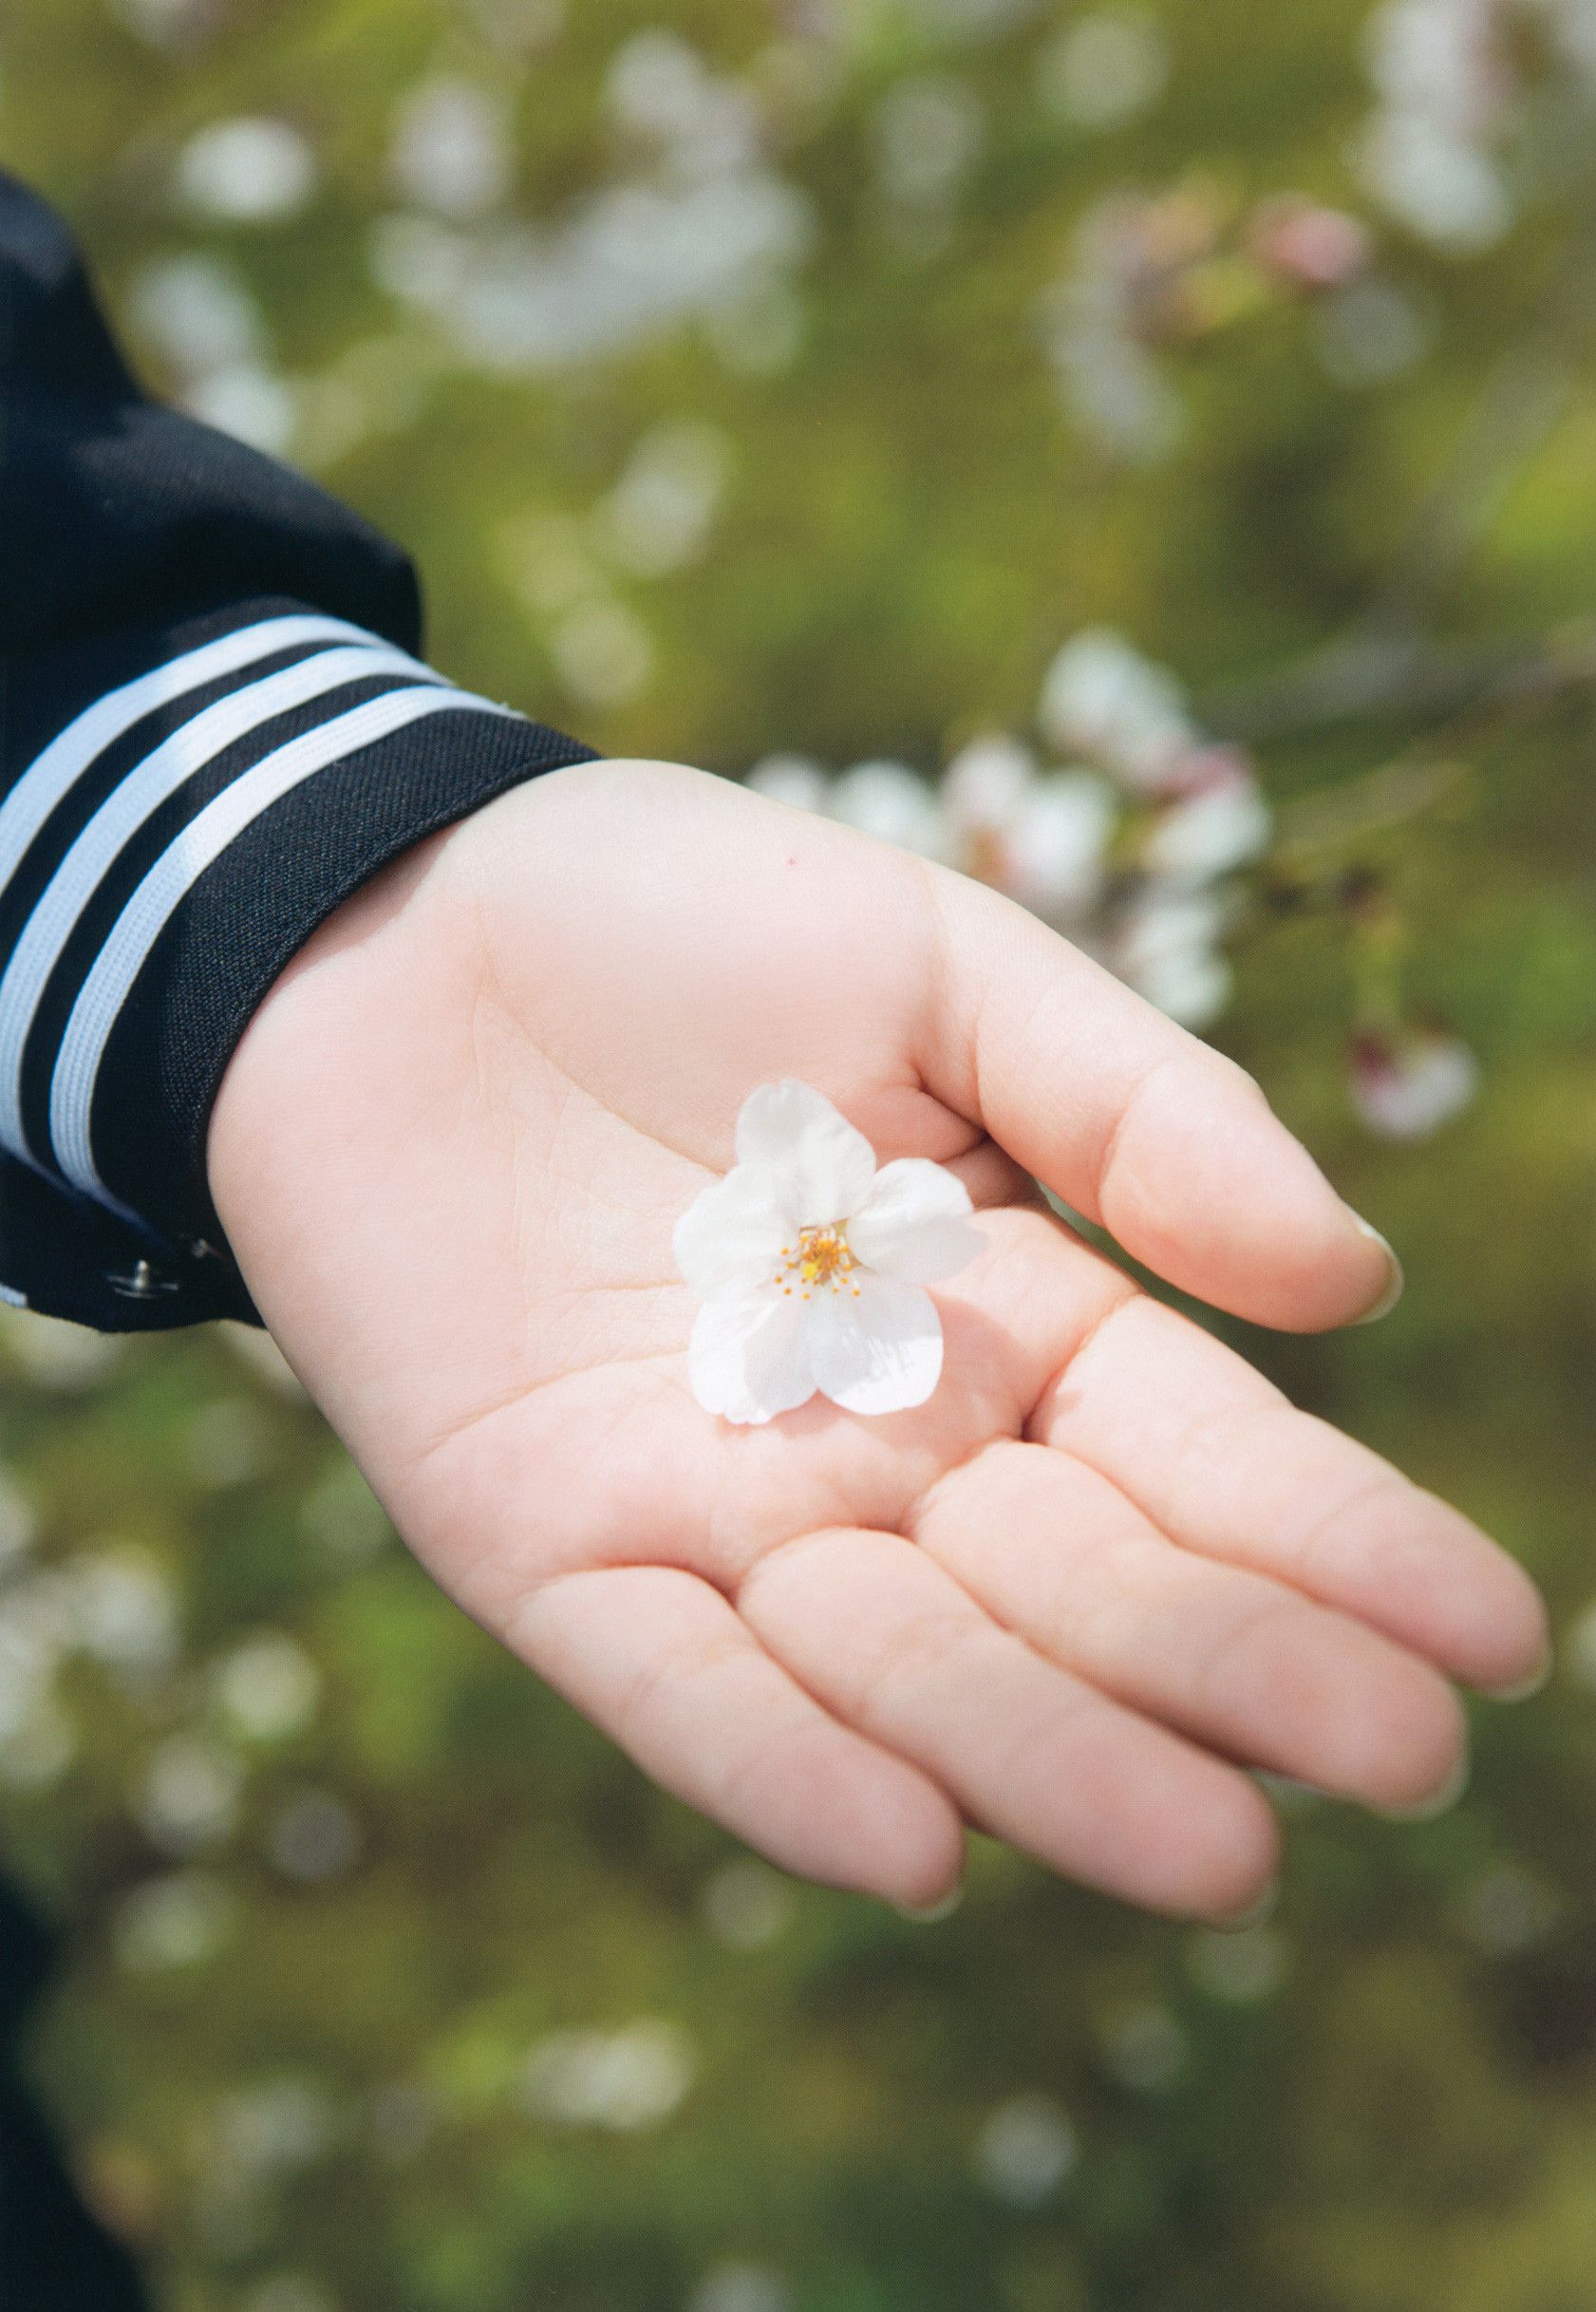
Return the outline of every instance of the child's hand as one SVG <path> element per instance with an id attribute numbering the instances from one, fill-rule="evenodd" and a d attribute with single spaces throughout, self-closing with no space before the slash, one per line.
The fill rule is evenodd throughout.
<path id="1" fill-rule="evenodd" d="M 1389 1262 L 1237 1068 L 1176 1029 L 1021 911 L 977 885 L 688 769 L 612 761 L 568 768 L 518 789 L 414 853 L 335 915 L 273 988 L 226 1075 L 209 1142 L 215 1200 L 263 1314 L 418 1554 L 450 1593 L 667 1784 L 790 1869 L 920 1906 L 956 1882 L 963 1817 L 1092 1884 L 1155 1908 L 1220 1915 L 1251 1904 L 1274 1871 L 1277 1831 L 1249 1765 L 1390 1807 L 1417 1806 L 1447 1787 L 1462 1759 L 1462 1720 L 1446 1677 L 1505 1687 L 1535 1672 L 1546 1642 L 1540 1603 L 1520 1570 L 1468 1522 L 1282 1398 L 1242 1361 L 1147 1296 L 1041 1207 L 1032 1173 L 1174 1284 L 1262 1324 L 1306 1329 L 1348 1323 L 1386 1293 Z M 762 1428 L 731 1428 L 697 1405 L 685 1368 L 694 1306 L 671 1260 L 672 1224 L 730 1157 L 736 1111 L 752 1087 L 786 1076 L 813 1082 L 888 1156 L 930 1156 L 967 1180 L 989 1249 L 938 1293 L 948 1344 L 942 1384 L 922 1409 L 869 1420 L 814 1402 Z"/>

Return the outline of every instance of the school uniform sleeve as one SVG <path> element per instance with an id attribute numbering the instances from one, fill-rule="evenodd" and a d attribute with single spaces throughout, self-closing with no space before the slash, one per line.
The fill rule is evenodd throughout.
<path id="1" fill-rule="evenodd" d="M 453 686 L 423 663 L 415 573 L 400 550 L 306 479 L 144 395 L 102 320 L 70 235 L 45 203 L 0 171 L 0 1299 L 115 1331 L 255 1315 L 209 1201 L 203 1161 L 206 1123 L 228 1057 L 282 967 L 338 903 L 401 851 L 524 780 L 591 755 L 579 742 Z"/>

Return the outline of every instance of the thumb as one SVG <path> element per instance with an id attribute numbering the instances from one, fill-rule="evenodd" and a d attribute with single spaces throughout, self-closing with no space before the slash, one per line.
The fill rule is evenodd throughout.
<path id="1" fill-rule="evenodd" d="M 1288 1330 L 1313 1331 L 1382 1314 L 1400 1291 L 1400 1269 L 1388 1245 L 1342 1199 L 1244 1070 L 1174 1024 L 1018 906 L 964 876 L 929 869 L 942 970 L 920 1067 L 929 1090 L 971 1119 L 1062 1200 L 1103 1226 L 1130 1254 L 1179 1288 L 1249 1320 Z"/>

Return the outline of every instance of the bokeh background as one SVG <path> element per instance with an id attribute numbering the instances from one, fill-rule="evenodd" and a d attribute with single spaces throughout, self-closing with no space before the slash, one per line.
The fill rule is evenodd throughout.
<path id="1" fill-rule="evenodd" d="M 28 2058 L 95 2208 L 141 2251 L 170 2312 L 1588 2312 L 1596 2297 L 1596 1574 L 1590 1564 L 1595 1156 L 1596 10 L 1587 0 L 9 0 L 0 26 L 0 150 L 74 219 L 145 371 L 197 413 L 306 466 L 413 549 L 428 581 L 433 654 L 451 674 L 615 750 L 676 757 L 790 793 L 1000 881 L 1241 1058 L 1407 1260 L 1407 1300 L 1379 1327 L 1312 1344 L 1226 1330 L 1286 1384 L 1489 1523 L 1550 1588 L 1563 1643 L 1550 1690 L 1519 1710 L 1480 1709 L 1472 1792 L 1442 1820 L 1398 1827 L 1283 1789 L 1292 1853 L 1277 1915 L 1224 1937 L 1136 1919 L 978 1841 L 963 1907 L 934 1926 L 783 1879 L 660 1795 L 432 1592 L 264 1338 L 235 1330 L 123 1344 L 10 1313 L 0 1340 L 0 1853 L 67 1938 Z"/>

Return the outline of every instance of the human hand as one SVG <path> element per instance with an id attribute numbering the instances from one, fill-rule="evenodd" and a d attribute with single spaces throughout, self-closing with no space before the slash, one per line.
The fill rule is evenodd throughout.
<path id="1" fill-rule="evenodd" d="M 1386 1808 L 1420 1807 L 1453 1782 L 1464 1751 L 1453 1679 L 1506 1690 L 1535 1672 L 1547 1645 L 1542 1607 L 1523 1572 L 1468 1522 L 1360 1446 L 1293 1408 L 1244 1361 L 1149 1296 L 1044 1208 L 1032 1175 L 1176 1287 L 1258 1323 L 1305 1331 L 1355 1321 L 1388 1291 L 1391 1261 L 1234 1065 L 1174 1027 L 1032 918 L 987 890 L 838 827 L 679 766 L 617 761 L 571 766 L 520 788 L 406 855 L 324 924 L 258 1010 L 224 1079 L 208 1143 L 212 1194 L 263 1317 L 440 1585 L 667 1785 L 791 1870 L 917 1907 L 956 1884 L 967 1820 L 1094 1886 L 1157 1909 L 1220 1917 L 1253 1904 L 1276 1869 L 1276 1822 L 1248 1768 L 1263 1768 Z M 948 1346 L 942 1383 L 923 1407 L 867 1420 L 818 1399 L 762 1428 L 732 1427 L 699 1407 L 685 1375 L 694 1306 L 670 1256 L 673 1224 L 730 1158 L 734 1119 L 752 1087 L 788 1076 L 820 1087 L 886 1157 L 931 1156 L 970 1188 L 985 1251 L 937 1292 Z"/>

